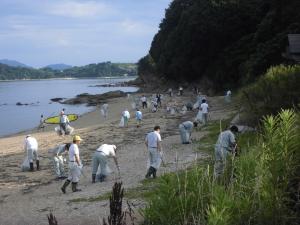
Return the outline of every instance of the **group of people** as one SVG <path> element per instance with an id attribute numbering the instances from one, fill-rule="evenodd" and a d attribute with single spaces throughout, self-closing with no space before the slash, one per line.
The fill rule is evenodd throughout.
<path id="1" fill-rule="evenodd" d="M 78 187 L 78 183 L 83 170 L 83 166 L 80 157 L 80 153 L 79 146 L 82 140 L 80 136 L 76 135 L 73 138 L 72 143 L 64 143 L 57 146 L 49 151 L 53 160 L 54 169 L 57 179 L 66 179 L 66 180 L 60 190 L 65 193 L 68 186 L 72 183 L 72 191 L 75 192 L 82 191 Z M 114 145 L 104 144 L 95 150 L 92 156 L 92 172 L 91 177 L 92 183 L 96 183 L 98 181 L 103 182 L 109 174 L 110 170 L 108 166 L 108 159 L 113 158 L 119 174 L 121 173 L 116 154 L 118 147 Z M 224 173 L 225 166 L 228 155 L 235 154 L 237 147 L 235 135 L 238 131 L 237 126 L 231 126 L 230 129 L 221 132 L 215 146 L 215 160 L 214 173 L 215 177 L 218 177 Z M 145 144 L 148 150 L 149 165 L 145 178 L 155 178 L 158 170 L 163 160 L 162 146 L 161 144 L 162 140 L 160 134 L 160 126 L 155 126 L 153 131 L 147 134 L 145 140 Z M 36 170 L 40 170 L 40 163 L 38 153 L 38 143 L 36 139 L 28 134 L 25 138 L 24 148 L 27 153 L 30 171 L 34 171 L 34 162 L 36 162 Z M 182 144 L 191 144 L 192 128 L 198 127 L 197 118 L 194 122 L 190 121 L 185 121 L 179 125 L 179 130 Z M 199 107 L 203 124 L 207 124 L 209 108 L 206 99 L 201 99 L 201 103 Z M 66 133 L 66 128 L 69 123 L 68 117 L 67 117 L 62 110 L 60 121 L 60 129 Z M 130 116 L 129 110 L 125 109 L 122 114 L 123 125 L 127 127 Z M 140 127 L 143 115 L 141 111 L 137 108 L 135 113 L 135 117 L 137 121 L 137 127 Z M 106 103 L 101 107 L 101 111 L 104 117 L 107 118 L 108 104 Z M 147 107 L 147 98 L 143 95 L 141 98 L 142 106 L 143 108 Z M 66 154 L 68 159 L 68 176 L 65 171 Z M 161 104 L 160 95 L 156 95 L 157 101 Z"/>

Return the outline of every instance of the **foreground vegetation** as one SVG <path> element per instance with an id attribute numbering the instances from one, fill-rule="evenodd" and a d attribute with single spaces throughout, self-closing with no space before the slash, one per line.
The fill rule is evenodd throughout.
<path id="1" fill-rule="evenodd" d="M 264 117 L 261 134 L 256 137 L 245 135 L 239 138 L 242 146 L 242 152 L 239 157 L 232 159 L 222 179 L 217 181 L 213 177 L 213 168 L 212 163 L 207 166 L 197 166 L 192 169 L 177 174 L 165 176 L 161 179 L 156 191 L 149 199 L 149 205 L 144 211 L 146 225 L 207 224 L 226 224 L 230 225 L 237 224 L 298 224 L 300 218 L 299 201 L 299 182 L 300 160 L 299 119 L 294 111 L 286 110 L 275 116 Z"/>
<path id="2" fill-rule="evenodd" d="M 35 79 L 58 78 L 66 78 L 64 77 L 71 78 L 69 77 L 76 78 L 88 78 L 97 77 L 120 76 L 125 76 L 123 75 L 132 76 L 137 76 L 137 71 L 136 64 L 130 63 L 118 63 L 104 62 L 102 63 L 94 64 L 90 64 L 85 66 L 77 67 L 73 67 L 62 71 L 56 70 L 49 68 L 45 68 L 37 69 L 21 67 L 12 67 L 4 64 L 0 64 L 0 80 L 28 79 Z"/>

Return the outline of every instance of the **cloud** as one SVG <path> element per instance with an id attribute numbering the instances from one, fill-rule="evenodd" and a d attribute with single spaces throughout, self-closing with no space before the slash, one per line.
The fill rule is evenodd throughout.
<path id="1" fill-rule="evenodd" d="M 47 11 L 49 14 L 66 17 L 78 18 L 89 17 L 93 17 L 99 15 L 107 14 L 113 10 L 106 4 L 98 2 L 92 1 L 79 2 L 73 1 L 63 1 L 61 2 L 57 2 L 59 3 L 49 5 L 49 9 Z"/>

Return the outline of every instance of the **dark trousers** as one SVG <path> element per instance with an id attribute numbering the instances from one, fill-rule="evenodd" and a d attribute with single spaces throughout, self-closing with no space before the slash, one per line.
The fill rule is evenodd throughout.
<path id="1" fill-rule="evenodd" d="M 142 106 L 144 108 L 142 109 L 147 108 L 147 102 L 142 102 Z"/>

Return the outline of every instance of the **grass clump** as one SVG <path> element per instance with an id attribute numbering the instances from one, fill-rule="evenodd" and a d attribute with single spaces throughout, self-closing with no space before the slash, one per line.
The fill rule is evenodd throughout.
<path id="1" fill-rule="evenodd" d="M 155 192 L 149 200 L 149 204 L 143 212 L 146 225 L 182 225 L 205 224 L 213 225 L 256 224 L 281 224 L 296 224 L 300 221 L 299 196 L 300 141 L 299 120 L 294 111 L 286 110 L 275 116 L 264 117 L 261 133 L 256 136 L 249 134 L 239 137 L 244 146 L 239 157 L 235 158 L 227 168 L 223 177 L 217 181 L 213 178 L 213 168 L 210 164 L 205 167 L 198 166 L 178 174 L 169 175 L 161 179 Z"/>

